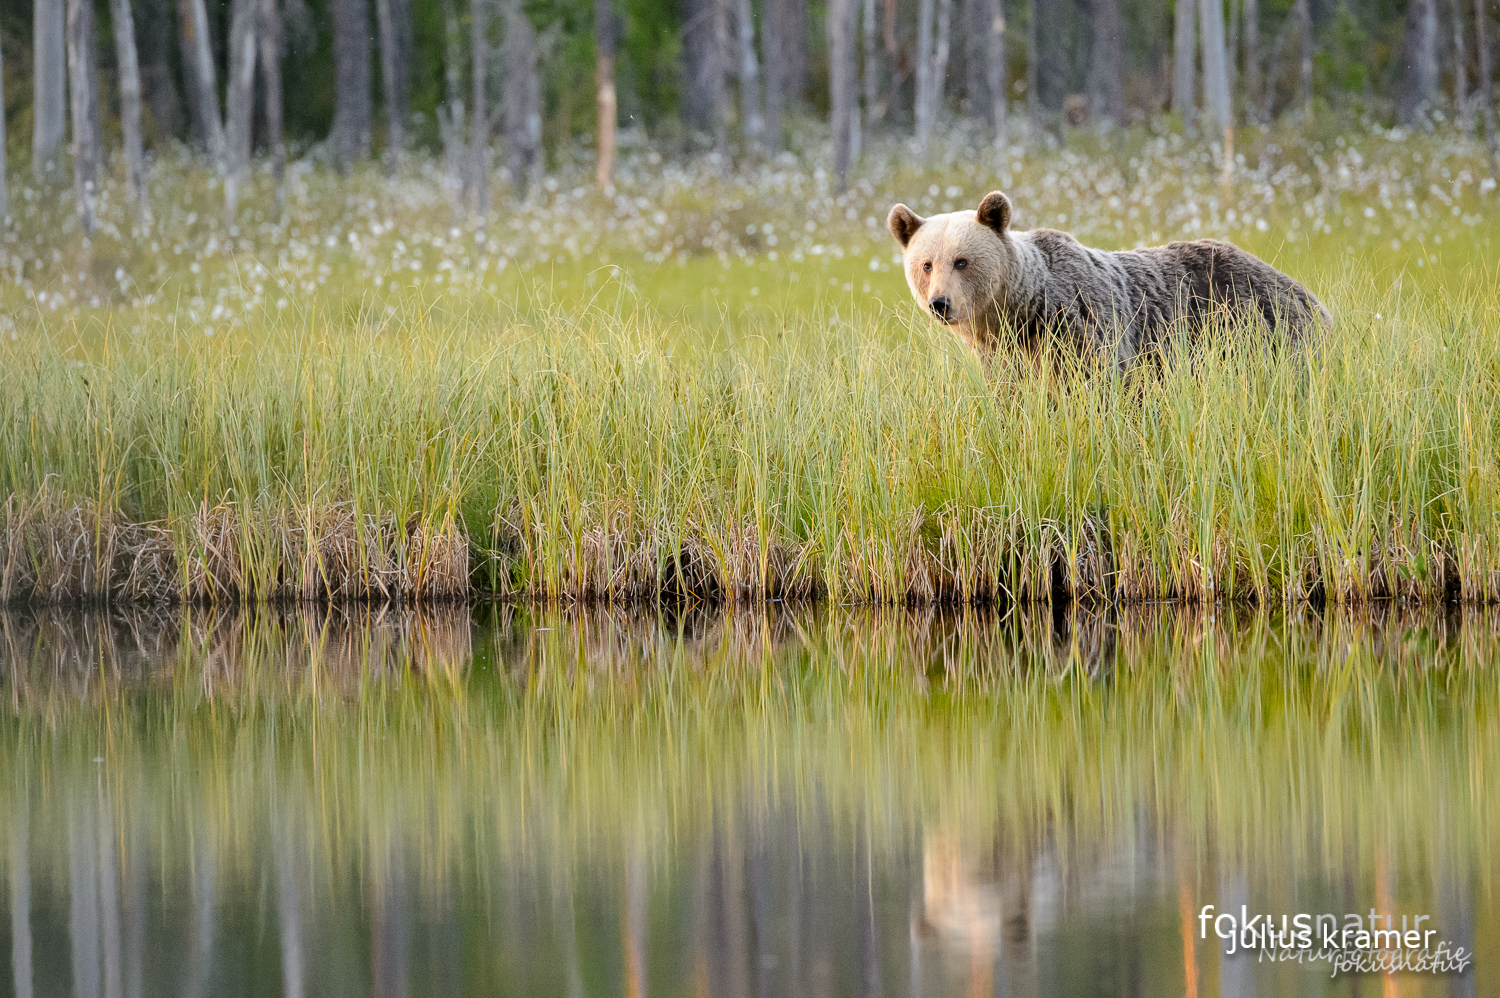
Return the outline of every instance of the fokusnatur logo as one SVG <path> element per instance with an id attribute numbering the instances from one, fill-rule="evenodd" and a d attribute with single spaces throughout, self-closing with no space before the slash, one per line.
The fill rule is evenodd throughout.
<path id="1" fill-rule="evenodd" d="M 1366 917 L 1352 912 L 1344 915 L 1299 913 L 1276 916 L 1250 913 L 1247 906 L 1241 905 L 1238 912 L 1218 910 L 1215 905 L 1204 905 L 1198 915 L 1200 938 L 1206 940 L 1211 933 L 1224 942 L 1226 955 L 1254 951 L 1262 962 L 1330 963 L 1334 977 L 1341 973 L 1462 973 L 1473 961 L 1472 951 L 1439 938 L 1430 915 L 1401 916 L 1399 928 L 1394 915 L 1382 915 L 1373 907 Z"/>

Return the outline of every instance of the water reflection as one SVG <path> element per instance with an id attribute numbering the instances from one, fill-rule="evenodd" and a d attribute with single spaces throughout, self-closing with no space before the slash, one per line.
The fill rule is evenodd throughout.
<path id="1" fill-rule="evenodd" d="M 1500 839 L 1491 802 L 1499 748 L 1496 619 L 1482 612 L 1278 617 L 1156 609 L 1115 616 L 1044 610 L 1006 616 L 799 608 L 773 613 L 549 611 L 498 605 L 468 609 L 0 614 L 0 815 L 8 880 L 9 980 L 16 996 L 269 995 L 905 995 L 1494 993 L 1492 870 Z M 1203 905 L 1231 911 L 1427 914 L 1446 940 L 1480 950 L 1466 975 L 1330 978 L 1327 965 L 1269 965 L 1200 937 Z"/>

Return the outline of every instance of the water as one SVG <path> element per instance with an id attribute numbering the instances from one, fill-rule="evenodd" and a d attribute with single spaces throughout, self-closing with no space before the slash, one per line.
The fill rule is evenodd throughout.
<path id="1" fill-rule="evenodd" d="M 1158 609 L 1106 615 L 1039 610 L 1002 615 L 795 608 L 774 612 L 636 614 L 485 606 L 470 609 L 0 614 L 0 866 L 6 885 L 0 916 L 0 992 L 21 996 L 456 995 L 1068 995 L 1493 994 L 1500 990 L 1496 897 L 1500 618 L 1481 612 L 1263 615 Z M 1353 914 L 1437 932 L 1428 940 L 1474 951 L 1464 973 L 1336 974 L 1328 962 L 1277 963 L 1225 951 L 1211 918 L 1243 906 L 1262 915 Z"/>

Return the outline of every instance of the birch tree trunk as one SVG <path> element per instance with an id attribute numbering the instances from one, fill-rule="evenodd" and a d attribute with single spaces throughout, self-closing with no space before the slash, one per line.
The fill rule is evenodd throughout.
<path id="1" fill-rule="evenodd" d="M 829 47 L 829 67 L 831 122 L 833 135 L 834 165 L 837 192 L 841 194 L 846 191 L 852 152 L 852 130 L 854 109 L 853 48 L 853 20 L 854 0 L 829 0 L 826 23 Z"/>
<path id="2" fill-rule="evenodd" d="M 205 0 L 179 0 L 179 22 L 183 69 L 189 97 L 190 113 L 194 131 L 206 150 L 213 165 L 220 170 L 224 169 L 225 143 L 224 130 L 218 103 L 216 73 L 206 10 Z"/>
<path id="3" fill-rule="evenodd" d="M 10 864 L 10 907 L 12 939 L 12 954 L 11 963 L 15 998 L 33 998 L 32 937 L 30 919 L 29 813 L 23 790 L 22 803 L 11 817 Z"/>
<path id="4" fill-rule="evenodd" d="M 985 60 L 987 97 L 990 102 L 994 132 L 994 143 L 997 148 L 1006 147 L 1008 140 L 1008 99 L 1007 86 L 1008 78 L 1005 43 L 1006 20 L 1004 14 L 1004 0 L 986 0 L 985 12 L 988 16 L 988 22 L 985 26 Z"/>
<path id="5" fill-rule="evenodd" d="M 170 0 L 140 0 L 135 10 L 136 39 L 142 100 L 161 136 L 179 135 L 183 122 L 183 108 L 171 61 L 172 39 L 177 33 L 173 20 L 173 6 Z"/>
<path id="6" fill-rule="evenodd" d="M 727 174 L 730 168 L 728 140 L 728 123 L 730 104 L 727 80 L 730 63 L 730 41 L 728 0 L 710 0 L 711 5 L 713 82 L 714 136 L 714 145 L 721 173 Z"/>
<path id="7" fill-rule="evenodd" d="M 335 109 L 330 138 L 335 164 L 342 171 L 369 156 L 373 116 L 372 77 L 370 63 L 369 19 L 365 0 L 331 0 L 334 33 Z"/>
<path id="8" fill-rule="evenodd" d="M 754 16 L 752 0 L 735 0 L 735 9 L 737 32 L 740 91 L 742 114 L 742 127 L 746 146 L 758 152 L 762 146 L 764 126 L 759 62 L 756 49 Z"/>
<path id="9" fill-rule="evenodd" d="M 101 777 L 99 789 L 99 811 L 98 832 L 100 921 L 103 956 L 103 998 L 124 998 L 123 952 L 119 896 L 119 866 L 109 797 Z"/>
<path id="10" fill-rule="evenodd" d="M 69 898 L 69 918 L 68 929 L 74 998 L 101 998 L 98 849 L 95 827 L 97 817 L 88 805 L 75 804 L 67 808 L 67 835 Z M 71 30 L 76 0 L 70 0 L 70 54 L 72 47 Z"/>
<path id="11" fill-rule="evenodd" d="M 863 53 L 862 82 L 864 101 L 864 132 L 873 132 L 874 123 L 882 116 L 879 103 L 881 70 L 878 41 L 876 0 L 863 0 L 861 28 Z"/>
<path id="12" fill-rule="evenodd" d="M 410 52 L 406 41 L 411 15 L 410 9 L 405 0 L 376 0 L 377 27 L 379 36 L 381 72 L 388 131 L 388 143 L 393 165 L 403 156 L 407 145 L 406 129 L 409 113 L 410 74 L 409 65 Z"/>
<path id="13" fill-rule="evenodd" d="M 1242 8 L 1244 49 L 1243 53 L 1244 65 L 1244 83 L 1247 100 L 1247 111 L 1252 122 L 1258 121 L 1258 110 L 1261 97 L 1262 81 L 1259 26 L 1259 0 L 1244 0 Z"/>
<path id="14" fill-rule="evenodd" d="M 601 190 L 612 193 L 618 112 L 614 73 L 615 27 L 611 0 L 595 0 L 594 6 L 598 127 L 597 132 L 598 156 L 596 179 Z M 753 24 L 751 57 L 753 64 Z M 511 34 L 507 24 L 507 37 Z"/>
<path id="15" fill-rule="evenodd" d="M 783 119 L 785 104 L 785 70 L 782 48 L 785 0 L 764 0 L 761 39 L 762 62 L 764 69 L 765 134 L 767 147 L 773 152 L 779 152 L 782 145 Z"/>
<path id="16" fill-rule="evenodd" d="M 932 124 L 927 117 L 930 104 L 929 93 L 932 87 L 932 64 L 930 57 L 933 41 L 936 0 L 918 0 L 917 48 L 915 60 L 914 103 L 914 136 L 919 154 L 925 154 L 930 138 Z"/>
<path id="17" fill-rule="evenodd" d="M 1174 73 L 1173 110 L 1182 117 L 1186 134 L 1191 137 L 1196 134 L 1197 113 L 1196 94 L 1197 16 L 1197 0 L 1176 0 L 1174 30 Z"/>
<path id="18" fill-rule="evenodd" d="M 1026 81 L 1028 123 L 1033 137 L 1040 137 L 1043 127 L 1040 94 L 1040 29 L 1039 0 L 1029 0 L 1026 46 L 1027 52 Z"/>
<path id="19" fill-rule="evenodd" d="M 721 110 L 720 92 L 723 88 L 724 71 L 719 50 L 718 24 L 720 0 L 684 0 L 683 53 L 684 80 L 686 87 L 683 104 L 684 117 L 688 127 L 701 134 L 716 134 Z"/>
<path id="20" fill-rule="evenodd" d="M 301 921 L 300 884 L 296 867 L 300 866 L 297 847 L 289 820 L 282 818 L 276 822 L 277 827 L 272 837 L 273 861 L 277 885 L 277 897 L 282 959 L 283 994 L 287 998 L 303 998 L 304 988 L 303 934 Z"/>
<path id="21" fill-rule="evenodd" d="M 465 131 L 465 110 L 462 92 L 461 69 L 464 58 L 463 47 L 457 7 L 458 0 L 443 0 L 445 24 L 445 54 L 444 67 L 445 97 L 444 106 L 437 111 L 444 151 L 446 183 L 455 214 L 459 212 L 464 194 L 464 161 L 466 154 Z"/>
<path id="22" fill-rule="evenodd" d="M 1476 32 L 1476 46 L 1478 58 L 1480 105 L 1483 116 L 1491 171 L 1492 175 L 1500 174 L 1500 154 L 1497 150 L 1497 141 L 1492 92 L 1492 52 L 1489 44 L 1486 6 L 1488 0 L 1475 0 Z"/>
<path id="23" fill-rule="evenodd" d="M 95 61 L 94 11 L 91 0 L 69 0 L 67 14 L 67 46 L 71 113 L 74 142 L 72 147 L 75 208 L 80 225 L 86 235 L 92 235 L 96 225 L 95 208 L 99 169 L 100 142 L 97 71 Z"/>
<path id="24" fill-rule="evenodd" d="M 225 210 L 228 224 L 234 226 L 238 217 L 240 189 L 249 165 L 254 101 L 254 82 L 256 66 L 258 6 L 261 0 L 232 0 L 229 45 L 228 86 L 226 100 Z"/>
<path id="25" fill-rule="evenodd" d="M 275 207 L 279 216 L 284 204 L 283 185 L 286 157 L 283 133 L 283 91 L 281 69 L 282 47 L 282 21 L 278 0 L 259 0 L 259 17 L 257 34 L 259 42 L 259 55 L 258 64 L 264 90 L 266 140 L 272 163 L 272 170 L 275 183 Z"/>
<path id="26" fill-rule="evenodd" d="M 9 221 L 6 160 L 6 134 L 3 110 L 5 106 L 3 88 L 4 71 L 3 66 L 3 55 L 0 55 L 0 233 L 8 226 Z M 0 250 L 0 262 L 4 257 L 3 250 Z"/>
<path id="27" fill-rule="evenodd" d="M 1090 115 L 1097 127 L 1106 130 L 1124 123 L 1124 89 L 1123 70 L 1124 30 L 1119 0 L 1092 0 L 1092 45 L 1087 87 Z"/>
<path id="28" fill-rule="evenodd" d="M 1472 122 L 1468 113 L 1468 99 L 1466 55 L 1464 36 L 1463 16 L 1461 0 L 1449 0 L 1453 47 L 1453 99 L 1459 127 L 1466 135 L 1472 126 Z"/>
<path id="29" fill-rule="evenodd" d="M 1295 0 L 1295 11 L 1298 21 L 1301 37 L 1300 84 L 1305 123 L 1311 123 L 1313 119 L 1312 79 L 1314 40 L 1309 0 Z"/>
<path id="30" fill-rule="evenodd" d="M 783 92 L 788 107 L 795 109 L 802 108 L 808 83 L 809 45 L 809 23 L 808 0 L 780 0 L 783 8 L 783 28 L 782 51 L 784 62 L 784 81 Z"/>
<path id="31" fill-rule="evenodd" d="M 490 129 L 487 105 L 487 79 L 489 14 L 486 0 L 470 0 L 471 28 L 472 90 L 472 111 L 470 117 L 470 157 L 469 174 L 475 217 L 482 224 L 489 211 L 487 154 Z"/>
<path id="32" fill-rule="evenodd" d="M 111 0 L 110 6 L 113 23 L 121 114 L 121 123 L 125 160 L 127 196 L 143 217 L 149 217 L 149 206 L 146 195 L 141 117 L 142 91 L 137 56 L 135 32 L 130 0 Z"/>
<path id="33" fill-rule="evenodd" d="M 1227 193 L 1233 170 L 1234 145 L 1232 106 L 1229 90 L 1226 60 L 1224 14 L 1221 0 L 1200 0 L 1205 94 L 1205 107 L 1210 125 L 1220 131 L 1223 142 L 1222 181 Z"/>
<path id="34" fill-rule="evenodd" d="M 58 171 L 58 151 L 66 135 L 65 98 L 66 87 L 65 22 L 65 0 L 34 0 L 34 57 L 33 76 L 34 83 L 33 160 L 33 174 L 41 181 L 56 179 Z"/>
<path id="35" fill-rule="evenodd" d="M 936 126 L 943 100 L 950 53 L 950 35 L 952 0 L 938 0 L 936 35 L 929 78 L 927 122 L 928 136 L 921 144 L 925 152 L 932 131 Z"/>
<path id="36" fill-rule="evenodd" d="M 1409 0 L 1403 44 L 1403 73 L 1398 117 L 1402 125 L 1430 127 L 1430 113 L 1435 105 L 1439 87 L 1438 54 L 1438 21 L 1435 0 Z"/>
<path id="37" fill-rule="evenodd" d="M 536 33 L 520 0 L 505 0 L 505 83 L 503 97 L 503 125 L 509 173 L 518 193 L 523 196 L 541 177 L 541 83 L 537 65 Z"/>

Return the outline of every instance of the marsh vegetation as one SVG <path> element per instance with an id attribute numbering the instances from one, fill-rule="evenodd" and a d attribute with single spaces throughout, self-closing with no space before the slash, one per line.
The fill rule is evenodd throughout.
<path id="1" fill-rule="evenodd" d="M 841 195 L 814 162 L 788 154 L 724 177 L 712 163 L 625 154 L 611 198 L 564 170 L 524 198 L 504 194 L 482 225 L 454 223 L 431 162 L 343 178 L 300 161 L 291 168 L 285 213 L 276 213 L 268 172 L 245 185 L 246 225 L 225 227 L 212 207 L 217 180 L 185 161 L 160 168 L 158 216 L 142 224 L 104 187 L 96 236 L 79 239 L 64 205 L 26 198 L 6 254 L 5 335 L 0 336 L 1 599 L 249 602 L 253 600 L 494 595 L 631 601 L 666 595 L 754 602 L 797 595 L 880 603 L 1157 600 L 1357 603 L 1373 599 L 1486 602 L 1500 593 L 1500 345 L 1493 245 L 1497 200 L 1479 142 L 1372 129 L 1350 139 L 1277 129 L 1240 142 L 1246 162 L 1226 200 L 1212 158 L 1165 131 L 987 151 L 953 140 L 915 172 L 902 144 L 865 150 L 865 176 Z M 1304 350 L 1265 355 L 1207 343 L 1142 376 L 1086 378 L 999 358 L 989 370 L 914 313 L 881 218 L 897 198 L 925 212 L 965 206 L 995 187 L 1012 193 L 1018 226 L 1059 226 L 1103 248 L 1209 235 L 1235 240 L 1308 284 L 1338 317 L 1335 331 Z"/>

